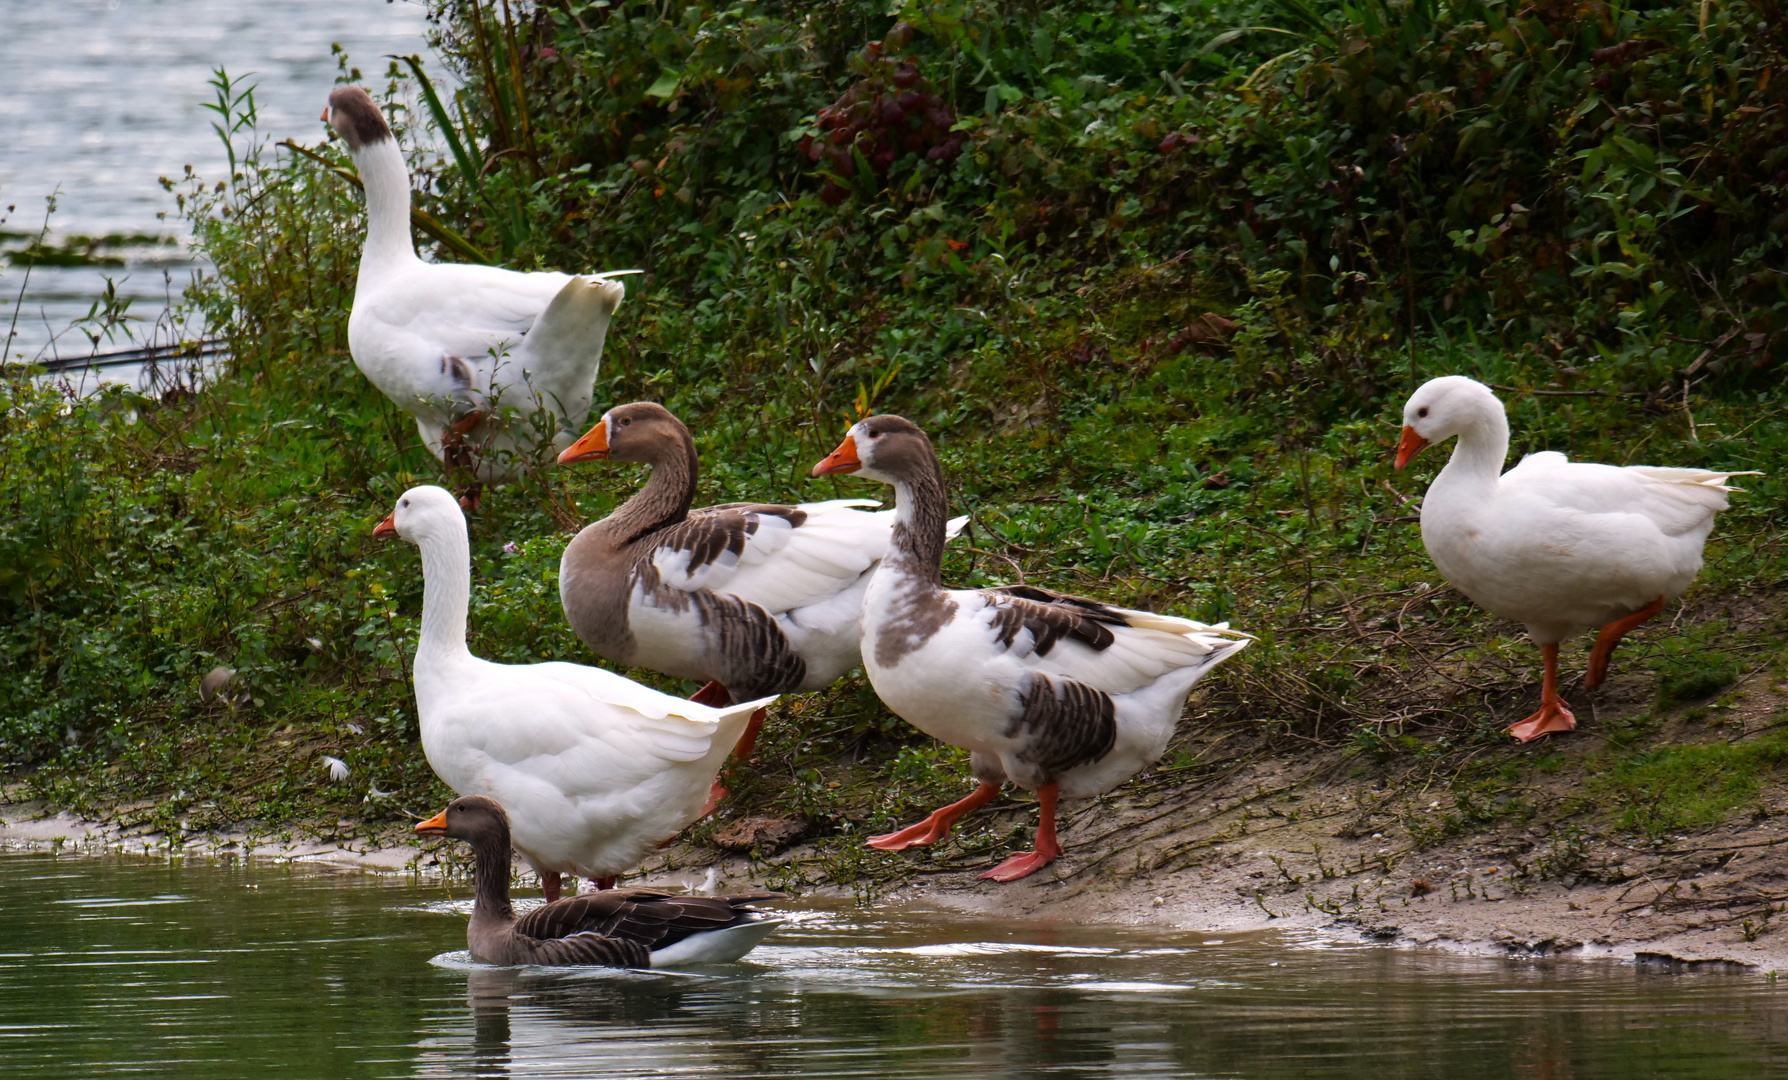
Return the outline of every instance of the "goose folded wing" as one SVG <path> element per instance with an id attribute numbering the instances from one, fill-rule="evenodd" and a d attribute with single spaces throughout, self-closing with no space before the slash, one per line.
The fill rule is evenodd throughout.
<path id="1" fill-rule="evenodd" d="M 1696 469 L 1573 463 L 1555 451 L 1529 455 L 1504 476 L 1504 484 L 1519 497 L 1536 499 L 1553 508 L 1593 515 L 1611 515 L 1610 528 L 1625 529 L 1648 523 L 1667 536 L 1679 536 L 1701 528 L 1728 503 L 1726 480 L 1733 474 Z M 1634 514 L 1642 521 L 1621 520 Z"/>
<path id="2" fill-rule="evenodd" d="M 853 507 L 877 505 L 867 500 L 843 500 L 801 505 L 731 504 L 693 512 L 685 521 L 665 532 L 650 558 L 661 585 L 687 592 L 705 590 L 737 597 L 775 614 L 822 601 L 851 586 L 881 558 L 891 535 L 893 511 L 866 513 Z"/>
<path id="3" fill-rule="evenodd" d="M 583 787 L 573 779 L 581 766 L 609 775 L 623 773 L 647 776 L 707 756 L 719 727 L 718 715 L 701 705 L 664 695 L 603 670 L 563 663 L 528 665 L 531 680 L 506 701 L 505 713 L 519 713 L 522 723 L 482 723 L 474 729 L 483 750 L 497 761 L 514 765 L 530 759 L 558 759 L 571 791 Z"/>
<path id="4" fill-rule="evenodd" d="M 586 933 L 637 942 L 653 949 L 669 946 L 693 934 L 724 929 L 748 917 L 754 911 L 746 905 L 749 901 L 774 898 L 777 894 L 763 893 L 729 897 L 675 895 L 651 889 L 606 890 L 579 896 L 535 909 L 518 919 L 517 930 L 534 938 L 550 938 Z"/>
<path id="5" fill-rule="evenodd" d="M 988 602 L 987 617 L 995 647 L 1016 655 L 1028 669 L 1075 681 L 1108 694 L 1126 694 L 1148 685 L 1171 672 L 1197 663 L 1212 652 L 1232 648 L 1239 636 L 1223 626 L 1211 626 L 1184 619 L 1121 608 L 1028 586 L 1012 586 L 980 591 Z"/>
<path id="6" fill-rule="evenodd" d="M 455 265 L 428 267 L 429 273 L 381 292 L 372 300 L 369 313 L 392 328 L 425 336 L 447 354 L 482 361 L 495 349 L 500 352 L 515 348 L 569 276 L 555 273 L 526 274 L 492 268 Z"/>

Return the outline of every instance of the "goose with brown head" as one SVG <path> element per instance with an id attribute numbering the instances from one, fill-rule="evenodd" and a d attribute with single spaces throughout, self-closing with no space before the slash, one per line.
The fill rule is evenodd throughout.
<path id="1" fill-rule="evenodd" d="M 935 738 L 968 750 L 978 789 L 911 827 L 870 839 L 870 845 L 889 851 L 939 841 L 964 814 L 993 800 L 1007 780 L 1037 793 L 1041 812 L 1034 851 L 1017 853 L 981 876 L 1000 881 L 1020 879 L 1052 863 L 1063 851 L 1055 837 L 1056 799 L 1099 795 L 1156 761 L 1165 750 L 1194 682 L 1245 647 L 1249 636 L 1228 629 L 1024 586 L 971 590 L 945 588 L 942 583 L 943 536 L 947 505 L 943 470 L 930 440 L 918 426 L 897 415 L 867 417 L 853 426 L 837 449 L 814 467 L 814 475 L 854 475 L 892 485 L 896 494 L 896 521 L 890 546 L 865 595 L 862 646 L 865 669 L 876 692 L 893 712 Z"/>
<path id="2" fill-rule="evenodd" d="M 859 623 L 863 591 L 891 536 L 893 512 L 865 512 L 872 499 L 794 505 L 742 503 L 692 509 L 700 466 L 692 434 L 674 415 L 657 403 L 637 402 L 613 407 L 587 433 L 560 454 L 561 463 L 608 461 L 647 465 L 650 471 L 646 485 L 612 514 L 580 531 L 563 552 L 560 576 L 561 601 L 569 624 L 595 653 L 607 659 L 705 683 L 695 700 L 715 702 L 824 688 L 859 664 Z M 757 716 L 741 741 L 734 760 L 748 759 L 762 716 Z M 726 793 L 717 782 L 708 809 Z"/>
<path id="3" fill-rule="evenodd" d="M 726 896 L 682 896 L 650 889 L 614 889 L 551 901 L 516 917 L 509 896 L 511 850 L 509 817 L 500 803 L 488 797 L 473 795 L 454 799 L 442 812 L 414 827 L 417 834 L 463 840 L 473 848 L 476 898 L 466 937 L 472 959 L 493 965 L 585 965 L 638 968 L 730 963 L 751 950 L 783 921 L 766 916 L 752 904 L 780 896 L 769 891 Z"/>

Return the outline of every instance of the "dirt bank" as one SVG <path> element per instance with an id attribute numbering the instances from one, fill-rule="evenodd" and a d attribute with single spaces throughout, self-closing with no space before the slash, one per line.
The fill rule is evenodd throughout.
<path id="1" fill-rule="evenodd" d="M 869 901 L 922 902 L 964 912 L 1224 931 L 1285 928 L 1488 955 L 1645 956 L 1788 969 L 1788 876 L 1780 853 L 1788 849 L 1788 784 L 1776 775 L 1775 729 L 1788 721 L 1788 693 L 1760 670 L 1710 703 L 1662 709 L 1646 679 L 1617 679 L 1597 697 L 1574 696 L 1583 729 L 1550 745 L 1470 744 L 1447 752 L 1384 754 L 1350 746 L 1311 746 L 1291 754 L 1263 727 L 1229 726 L 1189 737 L 1171 758 L 1186 764 L 1156 770 L 1103 799 L 1065 806 L 1061 834 L 1068 853 L 1051 868 L 1008 886 L 981 881 L 975 875 L 1030 840 L 1036 809 L 1029 799 L 1004 801 L 970 816 L 940 848 L 891 854 L 869 851 L 857 835 L 829 835 L 781 847 L 774 834 L 743 855 L 699 841 L 675 845 L 646 866 L 633 881 L 689 888 L 718 868 L 720 880 L 849 895 Z M 384 872 L 463 873 L 465 866 L 450 848 L 412 846 L 405 822 L 338 820 L 278 834 L 249 828 L 199 832 L 171 844 L 144 807 L 122 806 L 95 822 L 0 798 L 0 847 L 296 860 Z M 1631 736 L 1637 724 L 1657 751 L 1644 762 L 1690 772 L 1686 787 L 1611 768 L 1613 741 Z M 1716 826 L 1667 830 L 1658 826 L 1706 812 L 1721 820 Z M 1504 710 L 1518 717 L 1525 703 L 1511 698 Z M 735 825 L 746 811 L 722 812 Z"/>

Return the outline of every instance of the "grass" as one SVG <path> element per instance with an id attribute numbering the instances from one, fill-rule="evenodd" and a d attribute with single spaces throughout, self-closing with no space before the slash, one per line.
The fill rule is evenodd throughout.
<path id="1" fill-rule="evenodd" d="M 584 19 L 618 40 L 600 63 L 684 72 L 679 97 L 622 101 L 555 82 L 601 71 L 576 25 L 484 36 L 511 51 L 480 58 L 465 10 L 449 8 L 447 60 L 503 76 L 495 97 L 475 72 L 455 110 L 488 170 L 416 157 L 420 202 L 440 220 L 517 266 L 642 266 L 609 340 L 596 403 L 659 399 L 692 425 L 704 466 L 698 501 L 791 501 L 881 493 L 858 482 L 806 478 L 857 414 L 897 410 L 932 432 L 970 531 L 951 549 L 945 577 L 965 587 L 1022 581 L 1238 626 L 1262 639 L 1195 696 L 1177 746 L 1139 793 L 1201 774 L 1224 737 L 1264 759 L 1347 753 L 1367 775 L 1453 790 L 1459 813 L 1421 827 L 1460 837 L 1552 812 L 1524 786 L 1597 782 L 1608 806 L 1576 805 L 1591 827 L 1643 833 L 1703 826 L 1754 800 L 1777 746 L 1765 736 L 1722 748 L 1668 746 L 1680 706 L 1715 695 L 1782 648 L 1783 476 L 1788 469 L 1788 394 L 1769 365 L 1781 350 L 1767 289 L 1727 289 L 1725 262 L 1661 225 L 1619 240 L 1644 257 L 1629 280 L 1607 269 L 1485 299 L 1442 282 L 1486 280 L 1571 232 L 1608 204 L 1573 167 L 1522 175 L 1572 206 L 1516 247 L 1427 246 L 1414 270 L 1374 231 L 1407 226 L 1359 214 L 1248 133 L 1321 79 L 1310 124 L 1350 99 L 1320 33 L 1269 74 L 1272 94 L 1242 83 L 1267 57 L 1239 50 L 1176 77 L 1186 94 L 1120 91 L 1126 63 L 1093 44 L 1125 10 L 1087 5 L 1085 28 L 1049 23 L 1083 74 L 1066 79 L 1004 37 L 966 43 L 940 27 L 912 45 L 975 135 L 947 174 L 907 161 L 870 177 L 817 177 L 772 135 L 849 88 L 864 44 L 891 33 L 879 9 L 855 24 L 840 14 L 776 55 L 810 66 L 755 71 L 762 94 L 743 93 L 710 53 L 727 34 L 685 35 L 683 23 Z M 435 810 L 445 794 L 422 761 L 407 676 L 422 588 L 414 550 L 368 536 L 407 485 L 452 481 L 350 362 L 344 337 L 360 228 L 356 192 L 328 169 L 255 133 L 242 86 L 220 76 L 221 127 L 232 136 L 233 176 L 169 182 L 219 275 L 188 292 L 192 312 L 230 340 L 234 363 L 199 395 L 114 392 L 76 403 L 15 380 L 0 412 L 0 764 L 22 792 L 91 813 L 122 806 L 173 827 L 399 822 Z M 1420 546 L 1417 503 L 1444 450 L 1391 468 L 1403 396 L 1424 377 L 1466 373 L 1505 388 L 1516 452 L 1558 448 L 1578 459 L 1762 470 L 1716 527 L 1703 575 L 1685 601 L 1621 648 L 1615 675 L 1645 680 L 1645 703 L 1594 722 L 1608 750 L 1511 748 L 1499 730 L 1534 707 L 1538 651 L 1445 586 Z M 962 756 L 917 736 L 856 677 L 777 706 L 752 767 L 733 779 L 737 809 L 804 815 L 821 841 L 817 877 L 870 879 L 977 858 L 1011 839 L 977 825 L 936 853 L 863 853 L 854 839 L 910 820 L 966 789 Z M 558 612 L 556 563 L 573 527 L 608 513 L 643 480 L 623 466 L 576 466 L 491 492 L 473 522 L 472 648 L 493 661 L 591 660 Z M 1268 191 L 1305 184 L 1317 226 L 1205 199 L 1219 182 Z M 241 705 L 200 704 L 196 682 L 217 663 L 238 669 Z M 1167 131 L 1199 131 L 1203 165 L 1183 171 L 1158 148 Z M 1722 12 L 1707 41 L 1743 53 L 1742 18 Z M 1174 182 L 1191 194 L 1144 217 L 1127 205 Z M 1385 144 L 1402 121 L 1355 117 L 1363 146 Z M 1734 311 L 1687 297 L 1699 266 Z M 1380 208 L 1409 183 L 1373 164 Z M 1564 75 L 1596 69 L 1583 42 L 1571 39 Z M 321 754 L 349 762 L 348 783 L 327 781 Z M 1566 670 L 1580 670 L 1588 640 L 1565 646 Z M 629 673 L 675 693 L 695 689 L 646 672 Z M 1409 272 L 1427 283 L 1410 319 Z M 1721 93 L 1762 95 L 1747 74 Z M 818 197 L 848 179 L 842 207 Z M 951 67 L 973 45 L 988 63 Z M 400 142 L 413 117 L 393 107 Z"/>

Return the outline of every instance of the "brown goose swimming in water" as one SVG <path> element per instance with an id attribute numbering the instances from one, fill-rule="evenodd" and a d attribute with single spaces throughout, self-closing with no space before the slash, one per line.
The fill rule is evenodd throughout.
<path id="1" fill-rule="evenodd" d="M 783 922 L 748 906 L 754 902 L 779 898 L 777 893 L 758 893 L 720 897 L 684 896 L 646 889 L 615 889 L 563 899 L 537 907 L 517 918 L 509 902 L 510 834 L 508 816 L 497 801 L 480 795 L 457 798 L 440 814 L 415 826 L 415 832 L 464 840 L 473 846 L 477 892 L 466 939 L 473 959 L 495 965 L 595 965 L 632 968 L 663 967 L 733 962 L 749 952 Z"/>
<path id="2" fill-rule="evenodd" d="M 1165 750 L 1191 688 L 1201 676 L 1242 650 L 1249 638 L 1226 627 L 1118 607 L 1026 586 L 969 590 L 946 590 L 940 582 L 947 504 L 941 467 L 925 432 L 903 417 L 883 415 L 857 422 L 836 451 L 814 467 L 813 475 L 853 473 L 895 486 L 897 518 L 888 552 L 873 576 L 864 600 L 862 659 L 873 688 L 892 711 L 934 738 L 969 750 L 978 790 L 912 827 L 868 841 L 887 851 L 938 841 L 962 815 L 992 800 L 1006 780 L 1038 793 L 1041 814 L 1034 851 L 1017 854 L 981 876 L 1001 881 L 1017 880 L 1047 865 L 1062 852 L 1054 834 L 1056 798 L 1090 797 L 1109 790 L 1157 760 Z"/>
<path id="3" fill-rule="evenodd" d="M 738 503 L 691 509 L 700 468 L 689 429 L 655 402 L 617 405 L 558 459 L 563 463 L 601 459 L 650 465 L 647 485 L 606 518 L 583 529 L 563 552 L 559 585 L 563 609 L 572 628 L 595 653 L 612 661 L 706 683 L 694 700 L 716 706 L 774 694 L 821 689 L 858 666 L 862 600 L 868 581 L 892 534 L 894 511 L 865 512 L 857 507 L 879 505 L 873 500 L 840 500 L 791 506 Z M 765 714 L 759 711 L 734 750 L 734 761 L 748 758 Z M 726 794 L 717 779 L 707 810 Z M 951 535 L 967 520 L 948 522 Z"/>

